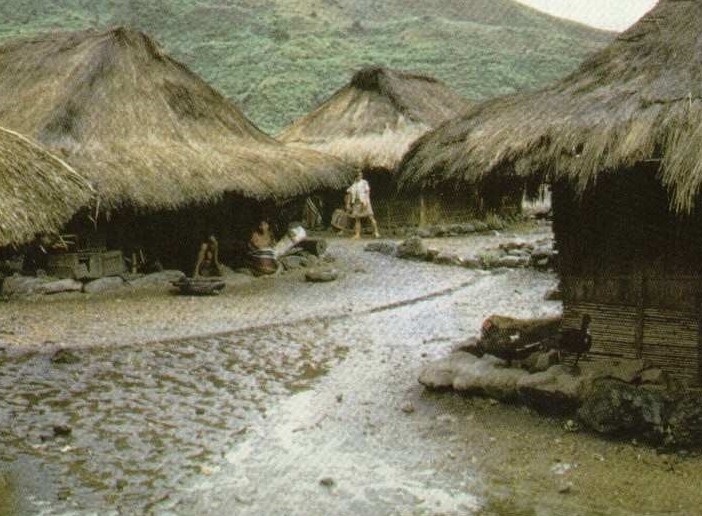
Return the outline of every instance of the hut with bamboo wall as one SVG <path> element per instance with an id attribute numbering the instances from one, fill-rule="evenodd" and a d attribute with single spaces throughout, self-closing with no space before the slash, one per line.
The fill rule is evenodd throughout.
<path id="1" fill-rule="evenodd" d="M 449 182 L 480 184 L 485 181 L 512 187 L 518 184 L 531 189 L 543 181 L 552 184 L 555 234 L 564 299 L 564 326 L 577 327 L 583 314 L 592 315 L 593 356 L 615 356 L 644 358 L 694 385 L 702 380 L 702 126 L 702 2 L 698 0 L 661 0 L 658 5 L 605 49 L 592 56 L 573 74 L 538 92 L 497 99 L 475 107 L 462 118 L 448 123 L 415 144 L 401 166 L 401 182 L 408 185 L 434 185 Z"/>
<path id="2" fill-rule="evenodd" d="M 353 171 L 339 160 L 317 152 L 285 146 L 262 132 L 234 105 L 185 66 L 165 54 L 155 41 L 143 33 L 124 28 L 110 30 L 51 33 L 0 45 L 0 124 L 31 136 L 60 155 L 93 184 L 98 193 L 102 218 L 100 238 L 112 246 L 140 246 L 155 249 L 162 261 L 185 247 L 191 260 L 199 239 L 208 233 L 227 234 L 237 227 L 250 226 L 267 205 L 270 212 L 277 210 L 276 203 L 320 189 L 341 187 L 351 179 Z"/>
<path id="3" fill-rule="evenodd" d="M 55 234 L 60 232 L 62 228 L 80 208 L 87 207 L 93 200 L 94 192 L 89 183 L 63 161 L 29 139 L 13 131 L 0 128 L 0 250 L 17 247 L 30 241 L 40 234 Z"/>
<path id="4" fill-rule="evenodd" d="M 296 121 L 278 135 L 278 139 L 291 145 L 317 150 L 337 157 L 363 171 L 371 186 L 373 205 L 376 217 L 381 225 L 419 225 L 464 220 L 475 215 L 475 206 L 450 188 L 432 192 L 398 194 L 394 171 L 403 155 L 417 138 L 468 108 L 469 103 L 438 80 L 430 77 L 380 67 L 364 68 L 356 73 L 348 84 L 336 92 L 312 112 Z M 343 195 L 341 191 L 331 201 L 332 207 L 341 206 Z"/>

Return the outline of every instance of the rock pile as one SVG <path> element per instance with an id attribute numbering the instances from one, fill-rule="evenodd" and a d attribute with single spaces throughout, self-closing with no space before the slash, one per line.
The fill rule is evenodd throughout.
<path id="1" fill-rule="evenodd" d="M 532 244 L 518 240 L 504 244 L 477 255 L 460 256 L 456 253 L 446 252 L 427 246 L 420 236 L 414 236 L 398 244 L 392 241 L 378 241 L 367 244 L 364 249 L 370 252 L 375 252 L 403 259 L 426 261 L 442 265 L 460 266 L 473 269 L 517 268 L 532 267 L 543 269 L 555 268 L 556 253 L 553 249 L 553 239 L 544 239 Z"/>
<path id="2" fill-rule="evenodd" d="M 490 355 L 479 357 L 464 351 L 458 351 L 424 367 L 419 376 L 419 382 L 429 389 L 451 389 L 504 401 L 523 403 L 544 412 L 573 416 L 579 420 L 582 427 L 604 434 L 620 437 L 638 437 L 653 443 L 684 447 L 702 447 L 702 393 L 678 389 L 662 370 L 652 367 L 642 360 L 615 360 L 607 362 L 581 362 L 577 372 L 568 366 L 553 363 L 553 352 L 539 352 L 529 359 L 530 366 L 522 361 L 519 367 L 505 367 L 505 361 Z"/>

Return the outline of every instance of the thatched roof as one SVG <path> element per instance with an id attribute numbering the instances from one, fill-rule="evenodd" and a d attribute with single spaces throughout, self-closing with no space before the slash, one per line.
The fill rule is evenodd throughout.
<path id="1" fill-rule="evenodd" d="M 702 0 L 661 0 L 657 6 L 607 47 L 584 62 L 575 73 L 539 92 L 496 99 L 477 106 L 461 118 L 447 123 L 418 142 L 402 161 L 400 178 L 403 185 L 429 185 L 448 180 L 475 182 L 489 174 L 504 172 L 530 177 L 571 179 L 582 191 L 601 175 L 628 167 L 645 160 L 661 160 L 661 179 L 671 192 L 675 210 L 685 212 L 691 209 L 702 184 Z"/>
<path id="2" fill-rule="evenodd" d="M 281 141 L 322 151 L 338 157 L 358 167 L 394 169 L 411 144 L 420 136 L 468 108 L 468 102 L 439 81 L 430 77 L 382 68 L 375 67 L 361 70 L 355 74 L 349 84 L 336 92 L 313 112 L 299 119 L 278 136 Z"/>
<path id="3" fill-rule="evenodd" d="M 21 244 L 33 239 L 37 233 L 53 233 L 58 231 L 74 214 L 80 208 L 88 205 L 95 194 L 87 181 L 80 176 L 67 164 L 25 137 L 12 131 L 0 128 L 0 247 Z"/>
<path id="4" fill-rule="evenodd" d="M 155 42 L 143 33 L 118 28 L 104 32 L 90 31 L 48 34 L 0 46 L 0 123 L 34 138 L 52 149 L 60 150 L 62 157 L 96 185 L 104 206 L 128 205 L 150 209 L 175 208 L 189 203 L 215 200 L 228 190 L 253 198 L 286 197 L 323 187 L 339 187 L 353 172 L 337 160 L 314 152 L 286 147 L 260 131 L 230 102 L 183 65 L 164 54 Z"/>

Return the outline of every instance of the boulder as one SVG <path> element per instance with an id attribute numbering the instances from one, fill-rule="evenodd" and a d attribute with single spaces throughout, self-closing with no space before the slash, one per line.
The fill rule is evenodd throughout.
<path id="1" fill-rule="evenodd" d="M 298 255 L 291 255 L 289 256 L 285 256 L 279 259 L 279 261 L 285 270 L 292 270 L 301 268 L 309 266 L 309 261 L 306 257 Z"/>
<path id="2" fill-rule="evenodd" d="M 472 269 L 480 269 L 484 266 L 479 256 L 468 256 L 461 258 L 461 262 L 464 267 Z"/>
<path id="3" fill-rule="evenodd" d="M 339 276 L 339 272 L 334 269 L 327 269 L 323 270 L 313 270 L 306 273 L 305 276 L 306 281 L 318 283 L 323 282 L 330 282 L 336 280 Z"/>
<path id="4" fill-rule="evenodd" d="M 54 294 L 62 292 L 80 292 L 83 286 L 82 283 L 76 280 L 68 278 L 69 279 L 64 279 L 42 283 L 36 287 L 35 292 L 43 294 Z"/>
<path id="5" fill-rule="evenodd" d="M 530 258 L 531 256 L 530 252 L 526 249 L 512 249 L 507 252 L 508 256 L 512 256 Z"/>
<path id="6" fill-rule="evenodd" d="M 625 437 L 634 435 L 643 437 L 649 440 L 660 441 L 666 436 L 665 430 L 667 397 L 664 392 L 650 390 L 628 384 L 619 380 L 601 379 L 591 384 L 583 396 L 583 402 L 577 413 L 579 418 L 585 426 L 597 432 L 616 436 Z"/>
<path id="7" fill-rule="evenodd" d="M 640 359 L 613 359 L 608 361 L 582 362 L 578 365 L 582 376 L 587 376 L 592 380 L 607 379 L 607 378 L 619 380 L 626 383 L 639 383 L 640 375 L 648 366 L 647 361 Z"/>
<path id="8" fill-rule="evenodd" d="M 462 260 L 457 254 L 453 253 L 439 252 L 432 260 L 434 263 L 444 265 L 451 265 L 462 266 Z"/>
<path id="9" fill-rule="evenodd" d="M 34 277 L 22 276 L 18 274 L 13 275 L 4 279 L 2 285 L 2 292 L 3 296 L 22 296 L 35 294 L 44 282 L 42 279 Z"/>
<path id="10" fill-rule="evenodd" d="M 517 389 L 521 398 L 530 405 L 545 412 L 556 413 L 569 413 L 576 409 L 580 403 L 580 398 L 585 382 L 581 377 L 574 376 L 568 367 L 556 365 L 543 372 L 526 375 L 518 382 Z"/>
<path id="11" fill-rule="evenodd" d="M 666 427 L 666 434 L 665 438 L 668 444 L 675 444 L 676 446 L 695 447 L 702 445 L 702 394 L 698 393 L 687 393 L 672 404 Z"/>
<path id="12" fill-rule="evenodd" d="M 479 358 L 468 352 L 458 351 L 425 367 L 420 373 L 419 382 L 429 388 L 435 389 L 446 388 L 452 388 L 459 391 L 487 396 L 497 399 L 509 400 L 515 398 L 517 394 L 516 386 L 519 379 L 528 373 L 524 370 L 503 367 L 504 361 L 489 355 Z"/>
<path id="13" fill-rule="evenodd" d="M 124 280 L 118 276 L 111 276 L 97 279 L 87 283 L 84 285 L 83 290 L 86 293 L 97 293 L 116 290 L 122 288 L 125 284 Z"/>
<path id="14" fill-rule="evenodd" d="M 392 241 L 385 240 L 381 241 L 377 241 L 368 243 L 363 250 L 370 252 L 376 252 L 387 255 L 393 256 L 397 253 L 398 245 Z"/>
<path id="15" fill-rule="evenodd" d="M 530 258 L 527 256 L 518 256 L 506 255 L 498 258 L 494 262 L 493 266 L 497 267 L 514 268 L 520 268 L 527 267 L 530 262 Z"/>
<path id="16" fill-rule="evenodd" d="M 400 244 L 397 249 L 397 257 L 405 259 L 425 260 L 427 256 L 427 247 L 421 238 L 417 237 L 411 237 Z"/>
<path id="17" fill-rule="evenodd" d="M 669 386 L 670 379 L 665 371 L 664 371 L 659 368 L 650 368 L 644 370 L 640 372 L 639 378 L 639 382 L 644 385 L 654 385 Z"/>
<path id="18" fill-rule="evenodd" d="M 185 274 L 181 271 L 177 270 L 165 270 L 158 272 L 148 274 L 131 279 L 127 282 L 133 287 L 138 288 L 146 286 L 161 285 L 169 285 L 184 278 Z"/>

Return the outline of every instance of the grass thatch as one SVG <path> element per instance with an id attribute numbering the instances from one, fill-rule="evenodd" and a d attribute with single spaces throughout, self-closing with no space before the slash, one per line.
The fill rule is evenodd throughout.
<path id="1" fill-rule="evenodd" d="M 164 54 L 152 39 L 140 32 L 120 28 L 103 32 L 90 31 L 48 34 L 0 46 L 0 123 L 33 137 L 50 148 L 59 150 L 64 158 L 96 186 L 104 205 L 115 207 L 130 205 L 140 209 L 170 209 L 191 203 L 215 201 L 227 190 L 254 198 L 287 197 L 324 187 L 339 187 L 347 181 L 351 171 L 338 160 L 314 152 L 286 147 L 260 131 L 231 103 L 183 65 Z"/>
<path id="2" fill-rule="evenodd" d="M 356 73 L 348 85 L 338 91 L 314 111 L 298 120 L 280 134 L 279 138 L 284 142 L 317 150 L 336 156 L 358 167 L 393 170 L 412 143 L 423 134 L 467 109 L 469 103 L 442 83 L 433 78 L 382 68 L 366 68 Z"/>
<path id="3" fill-rule="evenodd" d="M 595 182 L 600 175 L 614 172 L 646 160 L 661 160 L 660 178 L 671 194 L 673 209 L 681 213 L 692 210 L 702 184 L 702 2 L 698 0 L 661 0 L 657 6 L 610 45 L 587 60 L 575 73 L 539 92 L 497 99 L 477 106 L 461 118 L 447 123 L 434 132 L 423 137 L 408 153 L 401 164 L 402 185 L 430 185 L 446 181 L 476 182 L 489 174 L 504 173 L 549 180 L 563 178 L 572 181 L 581 191 Z"/>
<path id="4" fill-rule="evenodd" d="M 53 233 L 58 231 L 73 215 L 79 209 L 89 204 L 94 194 L 90 185 L 67 164 L 25 137 L 12 131 L 0 128 L 0 248 L 11 245 L 18 245 L 31 240 L 39 233 Z"/>

